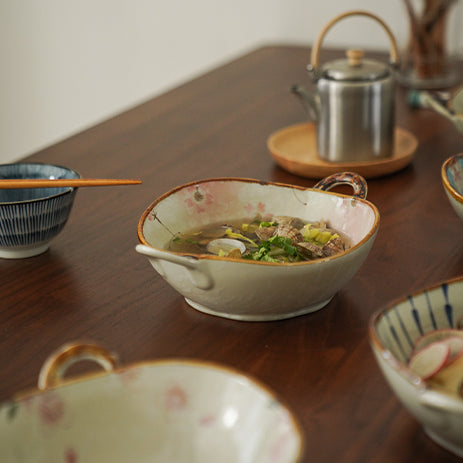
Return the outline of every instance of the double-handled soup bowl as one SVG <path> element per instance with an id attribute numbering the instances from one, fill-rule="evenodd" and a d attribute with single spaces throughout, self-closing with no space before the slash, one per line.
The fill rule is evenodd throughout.
<path id="1" fill-rule="evenodd" d="M 452 336 L 463 337 L 463 277 L 452 279 L 405 297 L 377 312 L 371 317 L 369 331 L 371 346 L 381 371 L 391 388 L 408 411 L 421 423 L 427 435 L 440 445 L 463 458 L 463 394 L 463 372 L 450 381 L 449 373 L 441 373 L 441 378 L 432 380 L 419 375 L 410 366 L 410 360 L 417 352 L 416 346 L 425 339 L 431 339 L 435 347 L 439 339 L 450 332 Z M 460 396 L 452 391 L 456 381 L 460 381 Z M 436 360 L 436 356 L 428 357 L 427 364 L 431 366 Z M 462 358 L 454 361 L 457 368 L 461 368 Z M 442 381 L 443 377 L 449 382 Z"/>
<path id="2" fill-rule="evenodd" d="M 52 354 L 42 367 L 39 378 L 39 390 L 27 392 L 0 406 L 0 461 L 11 463 L 48 463 L 53 462 L 74 463 L 167 463 L 212 463 L 223 462 L 246 463 L 296 463 L 302 459 L 303 441 L 300 426 L 291 411 L 265 386 L 243 374 L 221 365 L 191 360 L 159 360 L 118 367 L 116 357 L 105 349 L 95 344 L 70 343 Z M 106 370 L 69 379 L 64 377 L 69 367 L 75 362 L 83 359 L 97 362 Z"/>
<path id="3" fill-rule="evenodd" d="M 141 216 L 138 226 L 139 243 L 135 249 L 147 257 L 156 271 L 196 309 L 206 313 L 237 320 L 258 321 L 283 319 L 315 311 L 327 305 L 333 297 L 356 273 L 366 258 L 374 242 L 379 225 L 379 214 L 376 207 L 365 199 L 367 186 L 363 178 L 353 173 L 340 173 L 322 180 L 313 189 L 249 179 L 231 178 L 209 179 L 183 185 L 168 192 L 152 203 Z M 258 214 L 265 217 L 290 216 L 309 221 L 325 221 L 333 228 L 341 232 L 351 240 L 351 247 L 340 254 L 315 260 L 291 263 L 276 263 L 238 259 L 205 254 L 196 255 L 168 250 L 169 243 L 176 234 L 215 223 L 253 217 Z M 346 183 L 355 189 L 353 196 L 325 191 L 337 185 Z"/>

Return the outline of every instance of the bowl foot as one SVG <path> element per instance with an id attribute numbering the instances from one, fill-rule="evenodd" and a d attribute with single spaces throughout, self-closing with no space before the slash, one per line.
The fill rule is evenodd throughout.
<path id="1" fill-rule="evenodd" d="M 31 257 L 41 254 L 47 251 L 51 243 L 43 243 L 37 246 L 29 246 L 13 248 L 4 248 L 0 247 L 0 258 L 7 259 L 19 259 Z"/>
<path id="2" fill-rule="evenodd" d="M 207 314 L 229 319 L 241 321 L 274 321 L 292 318 L 320 310 L 331 301 L 332 297 L 322 302 L 297 310 L 293 312 L 285 313 L 254 314 L 240 314 L 220 312 L 218 311 L 204 306 L 185 297 L 185 300 L 190 306 L 199 311 Z"/>
<path id="3" fill-rule="evenodd" d="M 458 446 L 457 445 L 446 440 L 429 429 L 428 428 L 424 428 L 425 433 L 427 434 L 429 438 L 442 447 L 451 452 L 459 457 L 463 457 L 463 448 Z"/>

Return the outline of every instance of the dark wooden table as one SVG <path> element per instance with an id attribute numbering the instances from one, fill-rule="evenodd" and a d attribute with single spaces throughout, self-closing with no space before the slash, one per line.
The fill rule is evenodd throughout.
<path id="1" fill-rule="evenodd" d="M 295 412 L 303 427 L 306 444 L 304 462 L 455 462 L 459 460 L 432 442 L 392 394 L 376 364 L 368 343 L 367 326 L 372 313 L 395 299 L 463 272 L 462 224 L 447 201 L 440 179 L 440 166 L 447 157 L 462 150 L 463 138 L 450 123 L 430 110 L 410 110 L 404 102 L 405 90 L 398 89 L 398 125 L 414 133 L 420 143 L 412 164 L 397 173 L 369 181 L 368 199 L 380 209 L 381 227 L 371 253 L 354 279 L 321 311 L 285 321 L 253 323 L 232 321 L 202 314 L 191 308 L 151 267 L 147 259 L 135 252 L 137 223 L 144 209 L 158 196 L 176 186 L 199 179 L 226 176 L 250 177 L 312 187 L 316 181 L 292 175 L 277 166 L 267 151 L 266 139 L 274 130 L 306 120 L 302 108 L 288 90 L 292 83 L 309 83 L 305 68 L 309 58 L 309 47 L 268 46 L 262 48 L 148 102 L 27 158 L 31 161 L 56 163 L 72 167 L 88 177 L 142 178 L 142 186 L 79 189 L 69 222 L 45 254 L 25 260 L 0 260 L 0 366 L 0 402 L 36 384 L 39 368 L 52 350 L 71 340 L 90 339 L 118 353 L 123 364 L 164 357 L 189 357 L 219 362 L 243 370 L 269 385 Z M 328 53 L 321 58 L 336 56 Z"/>

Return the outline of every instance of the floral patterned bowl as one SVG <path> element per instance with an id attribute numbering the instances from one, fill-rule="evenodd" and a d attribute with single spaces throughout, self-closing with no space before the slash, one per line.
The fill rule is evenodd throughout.
<path id="1" fill-rule="evenodd" d="M 246 463 L 295 463 L 302 458 L 303 440 L 299 426 L 291 412 L 264 386 L 252 379 L 229 368 L 209 363 L 189 360 L 163 360 L 141 363 L 117 369 L 115 357 L 96 344 L 68 344 L 52 355 L 43 366 L 39 379 L 39 391 L 32 391 L 0 406 L 0 461 L 11 463 L 47 463 L 51 462 L 74 463 L 166 463 L 212 463 L 223 462 Z M 69 380 L 63 380 L 64 373 L 71 364 L 80 359 L 92 359 L 109 371 Z"/>
<path id="2" fill-rule="evenodd" d="M 463 220 L 463 153 L 457 154 L 447 159 L 443 164 L 441 170 L 441 177 L 445 192 L 453 208 L 458 216 Z"/>
<path id="3" fill-rule="evenodd" d="M 432 331 L 451 328 L 462 329 L 463 311 L 463 276 L 406 297 L 373 315 L 370 321 L 369 334 L 372 348 L 380 368 L 390 386 L 404 406 L 422 424 L 427 435 L 437 443 L 463 458 L 463 400 L 456 396 L 438 391 L 410 370 L 407 365 L 417 339 Z"/>
<path id="4" fill-rule="evenodd" d="M 366 258 L 374 242 L 379 226 L 379 213 L 374 205 L 365 200 L 367 189 L 366 181 L 356 174 L 344 172 L 328 177 L 310 189 L 294 186 L 248 179 L 228 178 L 205 180 L 180 186 L 158 198 L 141 216 L 138 227 L 139 244 L 135 249 L 147 257 L 156 271 L 196 309 L 206 313 L 232 319 L 248 321 L 264 321 L 288 318 L 318 310 L 327 305 L 334 296 L 356 273 Z M 174 234 L 216 223 L 252 217 L 258 214 L 265 216 L 290 216 L 316 222 L 324 219 L 332 227 L 348 236 L 353 244 L 346 252 L 316 260 L 291 263 L 274 263 L 215 256 L 206 254 L 196 255 L 171 251 L 167 247 Z M 353 196 L 324 191 L 340 184 L 347 184 L 355 190 Z"/>

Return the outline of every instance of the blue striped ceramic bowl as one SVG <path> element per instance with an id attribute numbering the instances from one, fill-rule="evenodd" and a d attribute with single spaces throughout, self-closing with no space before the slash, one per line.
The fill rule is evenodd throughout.
<path id="1" fill-rule="evenodd" d="M 51 240 L 62 230 L 68 219 L 77 189 L 69 187 L 58 188 L 4 189 L 0 189 L 0 258 L 21 258 L 30 257 L 45 252 L 48 248 Z M 79 174 L 71 169 L 55 165 L 36 163 L 16 163 L 0 165 L 0 179 L 36 179 L 40 178 L 51 179 L 80 178 Z"/>
<path id="2" fill-rule="evenodd" d="M 449 158 L 443 163 L 441 170 L 441 177 L 445 192 L 450 203 L 458 216 L 463 220 L 463 153 L 459 153 Z"/>
<path id="3" fill-rule="evenodd" d="M 463 400 L 429 388 L 427 383 L 411 372 L 407 366 L 414 344 L 418 338 L 431 331 L 450 328 L 463 329 L 463 276 L 437 285 L 407 297 L 373 315 L 370 322 L 369 334 L 372 348 L 380 368 L 390 386 L 404 405 L 423 426 L 427 434 L 436 442 L 463 458 Z"/>

